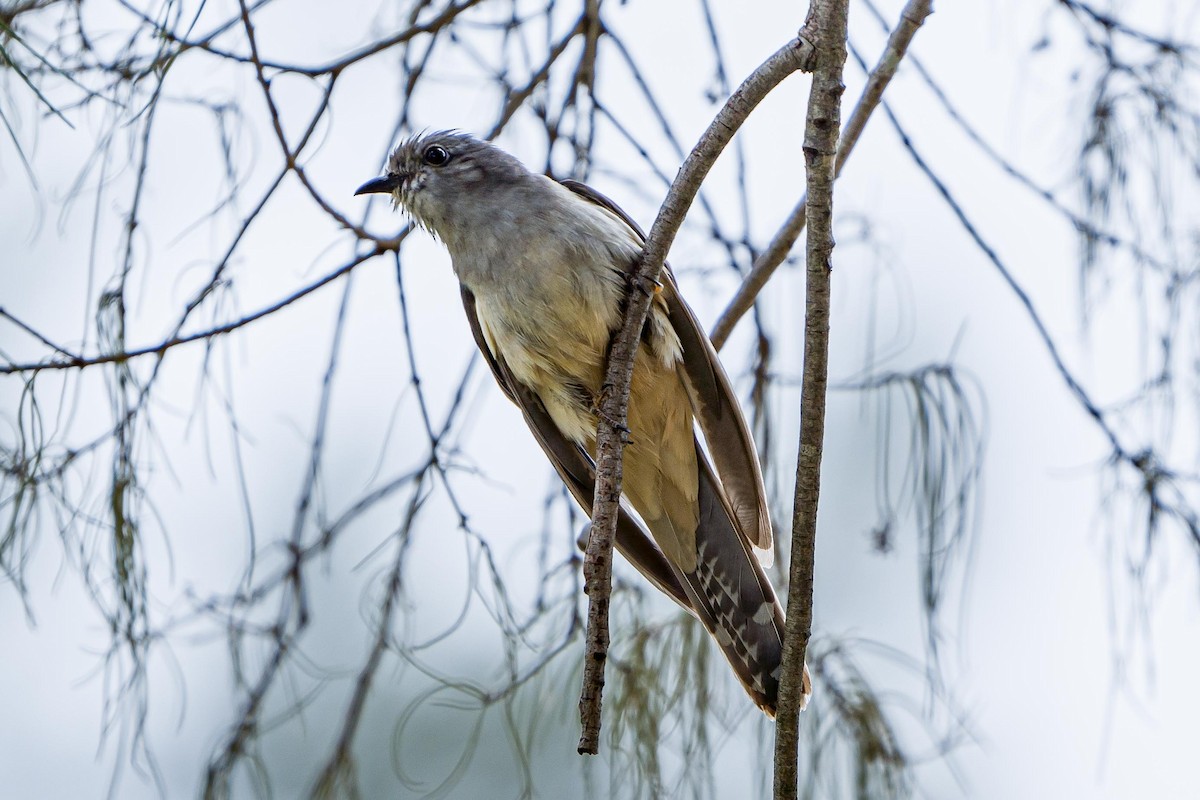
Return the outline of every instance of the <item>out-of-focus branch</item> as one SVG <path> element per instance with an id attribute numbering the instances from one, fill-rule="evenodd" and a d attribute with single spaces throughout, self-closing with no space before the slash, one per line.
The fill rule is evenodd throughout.
<path id="1" fill-rule="evenodd" d="M 79 356 L 62 346 L 56 344 L 45 335 L 4 309 L 4 307 L 0 305 L 0 319 L 6 319 L 18 328 L 56 352 L 70 359 L 80 360 Z"/>
<path id="2" fill-rule="evenodd" d="M 1061 378 L 1081 408 L 1095 423 L 1111 447 L 1114 459 L 1125 462 L 1146 474 L 1148 480 L 1152 478 L 1154 471 L 1159 469 L 1151 452 L 1143 451 L 1134 452 L 1126 447 L 1101 406 L 1090 394 L 1066 363 L 1055 340 L 1028 293 L 1000 258 L 996 250 L 987 242 L 948 188 L 917 150 L 889 106 L 885 102 L 883 111 L 901 139 L 903 145 L 920 171 L 927 177 L 972 240 L 994 267 L 1026 313 Z"/>
<path id="3" fill-rule="evenodd" d="M 485 137 L 490 140 L 499 134 L 521 107 L 525 104 L 535 91 L 545 83 L 552 68 L 576 37 L 585 31 L 587 18 L 584 14 L 577 22 L 550 50 L 541 67 L 532 74 L 524 86 L 507 93 L 506 102 L 497 122 Z"/>
<path id="4" fill-rule="evenodd" d="M 306 66 L 300 64 L 258 59 L 257 54 L 243 55 L 211 44 L 219 35 L 242 20 L 240 16 L 230 20 L 198 39 L 189 39 L 158 25 L 156 20 L 130 6 L 126 7 L 137 14 L 144 22 L 158 27 L 158 33 L 165 39 L 180 46 L 179 53 L 192 49 L 201 50 L 225 60 L 233 62 L 255 64 L 268 68 L 308 77 L 335 76 L 347 68 L 397 46 L 405 44 L 422 34 L 436 33 L 450 26 L 459 15 L 484 1 L 482 0 L 465 0 L 461 3 L 449 5 L 440 13 L 423 23 L 414 22 L 391 36 L 377 40 L 339 59 L 319 65 Z M 253 12 L 264 3 L 243 4 L 247 12 Z"/>
<path id="5" fill-rule="evenodd" d="M 834 176 L 838 176 L 872 113 L 878 105 L 917 31 L 932 11 L 932 0 L 910 0 L 902 12 L 900 22 L 892 32 L 882 55 L 869 76 L 860 98 L 848 120 L 837 148 Z M 801 198 L 767 248 L 755 261 L 751 269 L 713 328 L 710 337 L 718 350 L 724 345 L 736 324 L 753 305 L 762 289 L 791 250 L 806 223 L 807 196 Z"/>
<path id="6" fill-rule="evenodd" d="M 1027 292 L 993 247 L 987 241 L 946 185 L 916 148 L 890 107 L 884 102 L 883 111 L 915 164 L 931 183 L 971 239 L 993 266 L 1025 312 L 1062 380 L 1080 408 L 1094 423 L 1109 445 L 1111 464 L 1124 466 L 1135 471 L 1148 509 L 1147 525 L 1150 533 L 1164 521 L 1172 521 L 1182 527 L 1194 545 L 1200 547 L 1200 515 L 1189 501 L 1184 486 L 1197 484 L 1197 476 L 1175 470 L 1163 462 L 1162 454 L 1152 446 L 1138 447 L 1126 444 L 1107 410 L 1095 399 L 1068 365 L 1046 323 Z"/>
<path id="7" fill-rule="evenodd" d="M 1171 266 L 1150 253 L 1140 244 L 1094 224 L 1081 214 L 1074 211 L 1053 191 L 1041 185 L 1002 154 L 960 111 L 919 57 L 909 54 L 907 61 L 943 108 L 947 115 L 971 142 L 1004 173 L 1044 201 L 1076 230 L 1089 239 L 1113 248 L 1124 250 L 1139 262 L 1165 273 L 1170 272 Z M 886 30 L 887 24 L 881 12 L 871 0 L 866 0 L 864 6 Z"/>
<path id="8" fill-rule="evenodd" d="M 786 77 L 805 66 L 811 54 L 811 44 L 797 37 L 769 58 L 733 93 L 684 162 L 650 230 L 640 259 L 631 277 L 631 291 L 623 325 L 612 343 L 602 392 L 597 437 L 597 475 L 591 531 L 584 561 L 585 590 L 589 597 L 588 625 L 580 708 L 582 730 L 578 752 L 593 754 L 598 753 L 602 691 L 608 646 L 608 609 L 611 586 L 612 550 L 621 490 L 622 457 L 627 431 L 625 427 L 634 359 L 657 279 L 676 234 L 707 173 L 734 134 L 757 104 Z"/>
<path id="9" fill-rule="evenodd" d="M 832 225 L 833 193 L 838 147 L 843 68 L 846 59 L 848 0 L 813 0 L 802 35 L 814 42 L 816 54 L 804 139 L 808 228 L 806 258 L 805 336 L 801 402 L 800 437 L 796 473 L 787 611 L 776 723 L 774 794 L 776 800 L 796 799 L 798 786 L 798 735 L 800 706 L 803 696 L 803 670 L 811 631 L 816 528 L 827 386 L 831 256 L 834 245 Z"/>
<path id="10" fill-rule="evenodd" d="M 208 340 L 231 332 L 272 314 L 310 294 L 345 275 L 362 263 L 383 252 L 396 249 L 407 230 L 394 240 L 378 240 L 376 249 L 355 258 L 328 274 L 266 307 L 228 323 L 191 334 L 171 337 L 156 344 L 136 349 L 87 357 L 68 355 L 64 358 L 37 362 L 0 365 L 0 374 L 76 369 L 103 364 L 123 362 L 151 354 L 160 355 L 177 346 L 194 342 Z"/>
<path id="11" fill-rule="evenodd" d="M 1182 56 L 1186 55 L 1195 56 L 1200 52 L 1200 48 L 1185 42 L 1156 36 L 1126 23 L 1113 15 L 1099 11 L 1089 4 L 1078 0 L 1057 0 L 1058 3 L 1077 15 L 1090 20 L 1106 31 L 1116 31 L 1165 52 L 1170 52 Z"/>

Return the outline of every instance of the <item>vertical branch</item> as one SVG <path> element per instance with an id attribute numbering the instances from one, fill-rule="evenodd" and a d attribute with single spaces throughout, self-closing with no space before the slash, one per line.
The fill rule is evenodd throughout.
<path id="1" fill-rule="evenodd" d="M 802 36 L 815 44 L 814 76 L 808 106 L 804 145 L 808 222 L 806 264 L 805 338 L 801 401 L 801 423 L 793 517 L 787 616 L 777 717 L 774 790 L 776 800 L 797 797 L 798 724 L 805 656 L 811 633 L 814 560 L 828 366 L 831 255 L 834 245 L 832 230 L 832 196 L 840 119 L 840 102 L 843 91 L 842 74 L 846 57 L 848 0 L 813 0 Z"/>
<path id="2" fill-rule="evenodd" d="M 626 423 L 634 359 L 659 274 L 675 236 L 708 171 L 742 123 L 767 93 L 793 72 L 806 67 L 812 48 L 804 41 L 794 38 L 756 69 L 729 98 L 682 165 L 649 232 L 641 257 L 631 276 L 631 289 L 623 324 L 612 342 L 601 396 L 597 437 L 597 474 L 591 531 L 584 560 L 585 591 L 590 599 L 580 706 L 582 732 L 577 752 L 591 754 L 598 753 L 602 693 L 609 640 L 608 609 L 611 590 L 612 551 L 621 491 L 623 449 L 628 434 Z"/>

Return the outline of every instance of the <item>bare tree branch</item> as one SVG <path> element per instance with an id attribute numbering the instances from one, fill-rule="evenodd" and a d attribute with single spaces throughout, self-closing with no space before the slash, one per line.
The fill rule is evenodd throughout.
<path id="1" fill-rule="evenodd" d="M 846 57 L 848 0 L 813 0 L 802 36 L 814 42 L 816 53 L 804 139 L 808 227 L 806 258 L 805 333 L 800 433 L 796 473 L 786 626 L 776 723 L 774 790 L 775 800 L 792 800 L 798 793 L 798 731 L 805 659 L 812 628 L 815 545 L 827 387 L 831 257 L 833 248 L 833 184 L 836 172 L 843 69 Z"/>
<path id="2" fill-rule="evenodd" d="M 597 437 L 597 476 L 591 533 L 584 560 L 585 590 L 589 598 L 587 639 L 580 707 L 582 730 L 579 753 L 598 753 L 602 691 L 609 639 L 608 628 L 608 606 L 611 587 L 612 550 L 621 490 L 621 458 L 627 435 L 626 422 L 633 365 L 642 329 L 666 254 L 707 172 L 740 126 L 760 101 L 786 77 L 805 66 L 812 47 L 801 39 L 793 39 L 759 67 L 733 93 L 684 162 L 654 221 L 637 265 L 632 274 L 630 295 L 622 326 L 611 346 L 601 399 Z"/>
<path id="3" fill-rule="evenodd" d="M 884 102 L 883 110 L 916 165 L 932 184 L 972 240 L 993 266 L 1025 312 L 1059 375 L 1081 409 L 1094 423 L 1110 446 L 1110 461 L 1131 467 L 1141 479 L 1149 508 L 1149 524 L 1152 529 L 1162 519 L 1168 519 L 1180 525 L 1190 536 L 1194 545 L 1200 546 L 1200 517 L 1187 502 L 1179 488 L 1181 482 L 1195 482 L 1195 477 L 1181 473 L 1166 466 L 1153 447 L 1134 449 L 1125 444 L 1105 409 L 1097 402 L 1066 362 L 1057 343 L 1031 298 L 991 244 L 986 241 L 965 210 L 915 147 L 888 104 Z"/>
<path id="4" fill-rule="evenodd" d="M 144 347 L 86 357 L 69 354 L 64 350 L 53 347 L 69 357 L 46 361 L 0 365 L 0 374 L 78 369 L 104 364 L 121 363 L 148 355 L 162 356 L 165 352 L 180 345 L 201 341 L 210 341 L 217 337 L 232 332 L 273 314 L 349 273 L 360 264 L 381 253 L 396 249 L 407 232 L 407 228 L 400 236 L 389 240 L 378 240 L 376 249 L 353 259 L 332 272 L 265 307 L 230 322 L 190 334 L 174 336 L 156 344 Z"/>

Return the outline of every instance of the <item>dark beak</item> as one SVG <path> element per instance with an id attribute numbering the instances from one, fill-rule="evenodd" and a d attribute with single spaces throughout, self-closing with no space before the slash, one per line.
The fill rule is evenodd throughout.
<path id="1" fill-rule="evenodd" d="M 387 175 L 369 181 L 360 186 L 354 193 L 355 196 L 371 193 L 381 193 L 390 194 L 401 184 L 401 178 L 397 175 Z"/>

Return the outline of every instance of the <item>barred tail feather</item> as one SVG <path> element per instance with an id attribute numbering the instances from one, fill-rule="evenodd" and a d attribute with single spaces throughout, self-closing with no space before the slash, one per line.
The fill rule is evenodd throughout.
<path id="1" fill-rule="evenodd" d="M 696 536 L 697 566 L 694 572 L 679 574 L 697 616 L 716 641 L 751 698 L 769 717 L 775 715 L 783 647 L 784 613 L 762 568 L 746 542 L 736 530 L 731 511 L 721 492 L 717 478 L 705 455 L 697 448 L 699 487 L 699 523 Z M 811 693 L 810 679 L 805 666 L 803 707 Z"/>

